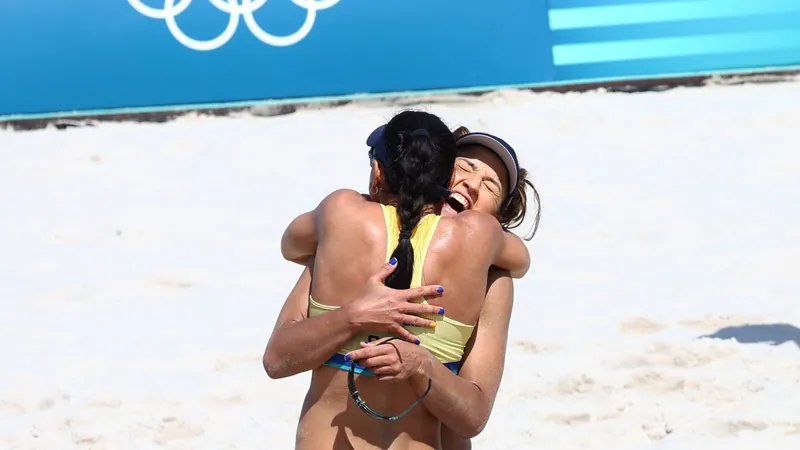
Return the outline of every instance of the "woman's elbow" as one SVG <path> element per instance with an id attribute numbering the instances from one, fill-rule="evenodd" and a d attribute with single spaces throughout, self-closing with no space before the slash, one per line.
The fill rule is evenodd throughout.
<path id="1" fill-rule="evenodd" d="M 284 378 L 290 375 L 283 369 L 283 365 L 280 364 L 280 360 L 274 357 L 272 353 L 267 350 L 264 354 L 262 358 L 262 363 L 263 367 L 269 378 L 274 379 L 279 379 Z"/>
<path id="2" fill-rule="evenodd" d="M 294 262 L 293 261 L 300 256 L 292 244 L 292 238 L 289 229 L 287 229 L 282 237 L 280 247 L 282 256 L 285 260 Z"/>
<path id="3" fill-rule="evenodd" d="M 283 239 L 281 243 L 281 253 L 284 260 L 301 265 L 307 265 L 315 255 L 311 252 L 305 251 L 292 244 L 290 239 Z"/>
<path id="4" fill-rule="evenodd" d="M 471 421 L 468 423 L 464 423 L 462 427 L 458 430 L 453 430 L 463 439 L 472 439 L 478 436 L 485 428 L 488 422 L 488 418 L 484 419 L 486 420 L 479 419 L 475 421 Z"/>
<path id="5" fill-rule="evenodd" d="M 479 435 L 485 428 L 489 420 L 491 413 L 491 406 L 477 406 L 473 409 L 470 410 L 476 412 L 470 415 L 467 420 L 465 420 L 457 427 L 453 427 L 453 430 L 464 439 L 472 439 Z"/>
<path id="6" fill-rule="evenodd" d="M 517 259 L 512 265 L 509 269 L 510 274 L 513 279 L 520 279 L 524 277 L 530 269 L 531 265 L 531 259 L 530 254 L 527 248 L 525 247 Z"/>
<path id="7" fill-rule="evenodd" d="M 524 277 L 528 272 L 530 268 L 531 264 L 530 263 L 530 259 L 528 259 L 526 264 L 524 264 L 519 267 L 515 269 L 510 271 L 510 276 L 514 279 L 520 279 Z"/>

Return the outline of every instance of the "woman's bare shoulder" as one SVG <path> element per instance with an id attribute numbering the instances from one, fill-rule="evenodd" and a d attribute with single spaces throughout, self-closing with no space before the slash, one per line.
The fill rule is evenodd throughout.
<path id="1" fill-rule="evenodd" d="M 320 218 L 338 216 L 344 214 L 353 214 L 357 209 L 361 208 L 365 205 L 371 203 L 366 197 L 357 191 L 350 189 L 338 189 L 327 195 L 320 203 L 317 209 Z"/>
<path id="2" fill-rule="evenodd" d="M 482 266 L 487 258 L 493 254 L 493 249 L 496 244 L 496 237 L 494 233 L 494 228 L 501 229 L 497 220 L 491 215 L 475 211 L 466 211 L 454 216 L 441 217 L 435 246 L 437 252 L 452 262 L 462 261 L 466 258 L 472 260 L 477 266 Z"/>
<path id="3" fill-rule="evenodd" d="M 322 206 L 345 206 L 362 204 L 369 201 L 366 196 L 355 190 L 343 188 L 333 191 L 324 198 L 321 203 Z"/>
<path id="4" fill-rule="evenodd" d="M 479 237 L 488 238 L 492 238 L 492 232 L 503 230 L 496 218 L 488 214 L 471 210 L 460 213 L 455 216 L 442 217 L 441 221 L 447 231 L 453 236 L 461 239 L 466 238 L 475 238 Z"/>
<path id="5" fill-rule="evenodd" d="M 342 224 L 349 224 L 345 227 L 352 227 L 361 228 L 353 224 L 361 224 L 366 227 L 376 218 L 382 216 L 379 203 L 372 201 L 367 197 L 357 191 L 350 189 L 340 189 L 328 195 L 321 203 L 317 210 L 318 212 L 317 219 L 322 227 L 329 230 L 334 229 L 341 230 Z"/>

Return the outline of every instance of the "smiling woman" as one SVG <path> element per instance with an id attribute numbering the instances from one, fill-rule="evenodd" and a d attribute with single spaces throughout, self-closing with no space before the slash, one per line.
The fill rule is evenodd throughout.
<path id="1" fill-rule="evenodd" d="M 475 209 L 485 211 L 495 211 L 495 216 L 506 231 L 519 227 L 525 220 L 528 208 L 528 188 L 536 205 L 536 213 L 530 231 L 523 239 L 531 240 L 538 229 L 541 216 L 541 206 L 539 192 L 528 178 L 528 170 L 519 167 L 516 155 L 507 149 L 511 147 L 500 138 L 484 133 L 474 133 L 462 126 L 453 131 L 457 147 L 457 156 L 451 188 L 452 194 L 442 212 L 454 214 L 469 209 Z"/>

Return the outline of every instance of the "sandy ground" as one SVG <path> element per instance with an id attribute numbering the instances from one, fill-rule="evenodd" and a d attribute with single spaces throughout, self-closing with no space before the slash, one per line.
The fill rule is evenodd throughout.
<path id="1" fill-rule="evenodd" d="M 500 134 L 514 144 L 541 191 L 545 210 L 540 232 L 531 245 L 533 272 L 518 284 L 506 373 L 489 427 L 475 441 L 477 449 L 800 449 L 800 264 L 800 146 L 800 83 L 674 90 L 647 94 L 537 94 L 504 91 L 484 98 L 423 106 L 449 121 Z M 308 375 L 273 382 L 264 373 L 259 360 L 278 310 L 300 270 L 279 257 L 279 235 L 289 220 L 336 187 L 366 188 L 368 168 L 364 139 L 371 129 L 399 109 L 395 106 L 358 104 L 327 110 L 310 110 L 279 117 L 184 118 L 168 124 L 103 124 L 93 128 L 23 132 L 0 131 L 0 302 L 0 449 L 290 449 Z"/>

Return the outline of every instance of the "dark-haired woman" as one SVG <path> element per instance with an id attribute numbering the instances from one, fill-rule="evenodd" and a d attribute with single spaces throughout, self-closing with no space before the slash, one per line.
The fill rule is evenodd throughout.
<path id="1" fill-rule="evenodd" d="M 295 220 L 286 232 L 282 247 L 285 258 L 295 261 L 316 254 L 309 305 L 309 320 L 319 317 L 318 326 L 324 326 L 324 317 L 348 307 L 345 299 L 355 298 L 374 267 L 388 260 L 395 265 L 385 284 L 398 289 L 433 283 L 448 287 L 438 296 L 434 313 L 418 319 L 428 327 L 408 327 L 413 343 L 397 340 L 375 347 L 365 342 L 386 342 L 387 333 L 357 333 L 354 337 L 341 330 L 345 338 L 339 351 L 313 372 L 297 433 L 297 448 L 439 448 L 440 416 L 447 415 L 447 402 L 440 401 L 409 409 L 406 415 L 392 422 L 375 422 L 375 416 L 398 414 L 422 395 L 459 400 L 459 394 L 475 387 L 455 375 L 482 308 L 489 268 L 494 265 L 522 274 L 529 268 L 529 255 L 520 238 L 505 232 L 491 215 L 470 211 L 451 218 L 440 216 L 454 167 L 456 145 L 453 135 L 439 118 L 426 112 L 401 112 L 370 138 L 373 158 L 371 193 L 380 203 L 371 202 L 355 191 L 340 190 L 326 197 L 314 211 Z M 351 367 L 360 375 L 348 386 L 348 371 Z M 397 364 L 397 355 L 407 356 L 403 364 Z"/>

